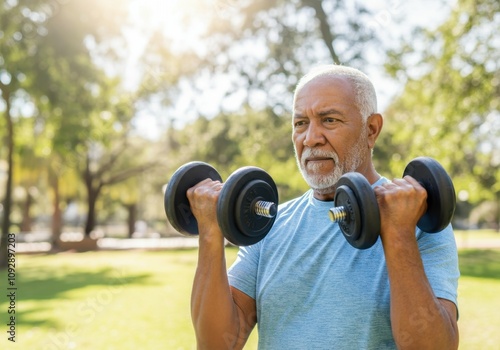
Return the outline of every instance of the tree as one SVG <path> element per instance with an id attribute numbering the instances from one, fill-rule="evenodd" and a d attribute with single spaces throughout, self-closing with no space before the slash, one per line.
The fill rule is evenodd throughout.
<path id="1" fill-rule="evenodd" d="M 147 148 L 141 140 L 131 138 L 130 128 L 133 112 L 129 104 L 130 99 L 123 99 L 116 105 L 97 113 L 92 114 L 90 120 L 91 125 L 90 132 L 85 142 L 79 145 L 77 153 L 81 159 L 78 168 L 87 192 L 87 217 L 84 231 L 86 235 L 90 235 L 96 224 L 96 204 L 103 188 L 122 182 L 154 167 L 158 164 L 156 155 L 145 155 Z"/>
<path id="2" fill-rule="evenodd" d="M 2 226 L 0 242 L 3 248 L 0 252 L 0 268 L 7 266 L 6 240 L 11 228 L 12 195 L 13 191 L 14 173 L 15 129 L 15 117 L 13 109 L 14 100 L 29 84 L 26 73 L 32 69 L 32 62 L 28 59 L 35 45 L 32 35 L 35 26 L 31 18 L 21 13 L 22 4 L 18 2 L 4 2 L 0 7 L 0 21 L 2 25 L 2 34 L 0 38 L 0 45 L 2 49 L 0 56 L 0 95 L 4 105 L 5 128 L 6 132 L 5 136 L 7 173 L 7 178 L 5 188 L 5 196 L 3 201 Z M 39 1 L 33 1 L 34 6 L 39 5 Z"/>
<path id="3" fill-rule="evenodd" d="M 41 101 L 49 101 L 45 126 L 49 133 L 53 133 L 50 158 L 54 160 L 51 164 L 49 176 L 54 195 L 53 237 L 56 242 L 62 228 L 60 181 L 61 175 L 75 170 L 79 171 L 87 192 L 88 211 L 85 232 L 89 234 L 95 225 L 95 205 L 102 186 L 119 181 L 126 176 L 122 173 L 103 183 L 99 177 L 115 165 L 123 150 L 118 151 L 110 156 L 109 162 L 95 173 L 93 172 L 96 162 L 94 151 L 101 152 L 100 147 L 109 147 L 115 137 L 122 138 L 124 128 L 128 130 L 131 117 L 123 98 L 113 94 L 122 94 L 116 87 L 118 83 L 107 78 L 104 70 L 95 63 L 96 59 L 119 57 L 118 51 L 124 44 L 121 39 L 121 28 L 126 24 L 127 4 L 121 1 L 99 2 L 73 2 L 61 7 L 44 23 L 48 35 L 39 38 L 41 50 L 37 53 L 38 68 L 41 73 L 37 92 Z"/>
<path id="4" fill-rule="evenodd" d="M 27 93 L 31 96 L 46 97 L 55 108 L 62 108 L 62 101 L 67 102 L 62 96 L 65 92 L 61 87 L 71 87 L 71 80 L 79 73 L 88 78 L 87 84 L 80 85 L 80 91 L 91 93 L 92 79 L 96 77 L 94 69 L 90 69 L 92 61 L 87 45 L 91 41 L 97 42 L 103 37 L 120 28 L 117 24 L 121 22 L 124 6 L 120 1 L 111 1 L 103 2 L 95 1 L 62 3 L 45 0 L 34 1 L 21 0 L 4 2 L 0 6 L 0 21 L 2 25 L 0 64 L 0 90 L 5 109 L 7 178 L 3 208 L 2 233 L 2 241 L 4 241 L 11 228 L 12 191 L 14 182 L 14 163 L 16 117 L 13 113 L 12 107 L 21 93 Z M 5 251 L 0 251 L 0 266 L 6 266 Z M 67 113 L 66 117 L 74 122 L 80 116 Z M 84 95 L 78 96 L 85 101 Z M 67 84 L 61 84 L 64 80 Z"/>
<path id="5" fill-rule="evenodd" d="M 403 164 L 415 156 L 425 154 L 439 159 L 453 178 L 459 199 L 473 203 L 484 200 L 500 201 L 500 116 L 499 112 L 500 80 L 500 46 L 496 36 L 500 29 L 500 2 L 493 0 L 459 0 L 447 21 L 434 31 L 419 30 L 416 37 L 404 46 L 402 52 L 393 52 L 386 69 L 395 77 L 406 83 L 404 91 L 392 104 L 386 114 L 388 133 L 383 141 L 388 149 L 393 149 L 392 166 L 401 169 Z"/>
<path id="6" fill-rule="evenodd" d="M 40 189 L 46 186 L 45 182 L 40 170 L 45 168 L 48 161 L 43 155 L 44 140 L 41 140 L 40 130 L 36 126 L 36 118 L 29 116 L 22 116 L 17 120 L 16 145 L 14 159 L 14 173 L 17 174 L 14 185 L 17 189 L 22 189 L 23 197 L 21 205 L 21 215 L 20 232 L 31 232 L 32 228 L 33 208 L 40 194 Z M 27 106 L 30 101 L 24 101 Z"/>

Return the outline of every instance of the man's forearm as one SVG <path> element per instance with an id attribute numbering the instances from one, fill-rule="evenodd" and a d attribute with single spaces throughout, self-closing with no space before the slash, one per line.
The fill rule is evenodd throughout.
<path id="1" fill-rule="evenodd" d="M 199 349 L 230 349 L 234 348 L 237 338 L 234 334 L 238 335 L 239 330 L 238 313 L 231 294 L 227 276 L 224 248 L 224 242 L 221 235 L 220 238 L 213 235 L 210 241 L 200 236 L 199 258 L 192 291 L 191 306 L 192 319 L 196 334 Z"/>
<path id="2" fill-rule="evenodd" d="M 416 241 L 401 240 L 400 242 L 393 242 L 384 245 L 390 284 L 391 300 L 391 321 L 394 337 L 399 349 L 456 349 L 458 345 L 458 330 L 450 312 L 445 308 L 440 300 L 435 296 L 426 276 Z"/>

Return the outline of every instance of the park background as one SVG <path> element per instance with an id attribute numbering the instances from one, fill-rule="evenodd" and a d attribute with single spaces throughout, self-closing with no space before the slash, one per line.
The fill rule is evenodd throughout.
<path id="1" fill-rule="evenodd" d="M 304 192 L 307 187 L 296 167 L 291 140 L 291 106 L 293 89 L 300 76 L 319 63 L 347 64 L 365 71 L 375 83 L 385 124 L 373 155 L 378 171 L 388 177 L 399 177 L 408 161 L 423 154 L 437 159 L 451 175 L 457 192 L 457 207 L 453 221 L 461 253 L 461 312 L 462 348 L 498 349 L 500 320 L 494 311 L 499 309 L 500 272 L 498 244 L 500 216 L 500 4 L 497 0 L 403 1 L 240 0 L 1 0 L 0 5 L 0 213 L 2 228 L 0 266 L 6 266 L 7 234 L 16 233 L 19 329 L 17 348 L 149 348 L 186 349 L 195 348 L 189 320 L 189 292 L 196 261 L 195 240 L 182 238 L 167 224 L 163 207 L 163 192 L 171 174 L 183 163 L 193 160 L 209 161 L 224 177 L 245 164 L 258 166 L 269 172 L 278 185 L 281 203 Z M 7 300 L 2 296 L 0 316 L 6 316 Z M 228 260 L 234 258 L 232 248 L 228 248 Z M 1 286 L 8 280 L 3 270 Z"/>

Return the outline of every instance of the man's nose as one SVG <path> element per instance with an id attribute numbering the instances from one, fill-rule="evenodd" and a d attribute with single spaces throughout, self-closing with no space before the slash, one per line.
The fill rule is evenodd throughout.
<path id="1" fill-rule="evenodd" d="M 303 145 L 308 147 L 311 148 L 321 145 L 325 144 L 326 140 L 326 139 L 320 126 L 316 125 L 314 124 L 316 123 L 310 123 L 307 130 L 303 143 Z"/>

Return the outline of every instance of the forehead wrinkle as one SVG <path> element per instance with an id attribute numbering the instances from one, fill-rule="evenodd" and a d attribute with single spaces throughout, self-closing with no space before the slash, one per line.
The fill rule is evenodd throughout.
<path id="1" fill-rule="evenodd" d="M 313 116 L 317 116 L 321 117 L 331 115 L 344 115 L 344 112 L 340 109 L 330 106 L 326 106 L 324 107 L 310 108 L 310 112 L 311 111 Z M 299 108 L 298 110 L 294 110 L 293 115 L 294 118 L 308 118 L 308 112 L 303 113 L 303 111 Z"/>
<path id="2" fill-rule="evenodd" d="M 325 116 L 333 114 L 342 115 L 344 114 L 340 111 L 334 108 L 326 108 L 323 110 L 321 110 L 316 113 L 319 116 Z"/>

